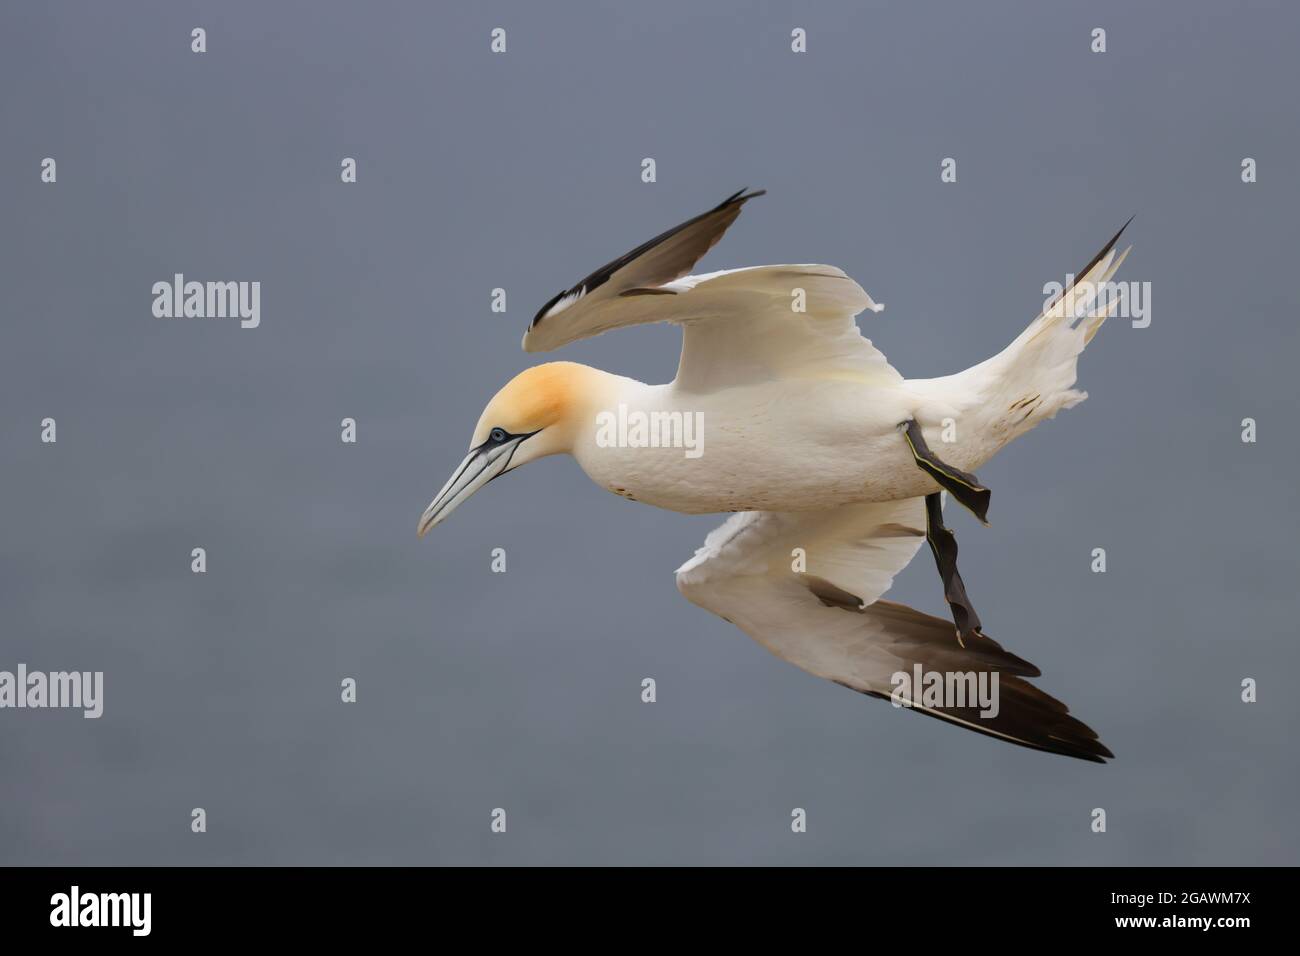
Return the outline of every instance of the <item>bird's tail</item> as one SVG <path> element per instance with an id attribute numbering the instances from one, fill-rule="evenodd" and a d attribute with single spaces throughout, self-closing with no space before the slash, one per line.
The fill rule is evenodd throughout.
<path id="1" fill-rule="evenodd" d="M 960 409 L 959 418 L 976 427 L 967 431 L 980 447 L 963 449 L 962 457 L 970 467 L 975 467 L 1003 445 L 1059 412 L 1084 400 L 1087 393 L 1075 389 L 1077 358 L 1107 318 L 1114 315 L 1123 300 L 1122 287 L 1110 282 L 1130 250 L 1116 253 L 1116 245 L 1128 222 L 1075 278 L 1009 346 L 995 356 L 956 375 L 917 384 L 934 397 L 946 399 Z"/>

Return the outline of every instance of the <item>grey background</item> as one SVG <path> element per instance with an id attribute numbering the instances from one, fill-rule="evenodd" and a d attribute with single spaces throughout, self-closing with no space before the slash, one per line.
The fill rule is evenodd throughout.
<path id="1" fill-rule="evenodd" d="M 1296 479 L 1297 10 L 1285 4 L 789 3 L 628 4 L 20 3 L 0 11 L 0 204 L 4 211 L 0 668 L 105 670 L 105 713 L 0 711 L 0 861 L 7 863 L 459 863 L 1296 864 Z M 1112 321 L 1080 362 L 1089 400 L 1011 447 L 980 473 L 995 492 L 989 530 L 954 512 L 967 580 L 993 635 L 1043 668 L 1040 684 L 1097 729 L 1119 758 L 1104 768 L 1015 748 L 875 703 L 799 672 L 678 596 L 671 573 L 719 519 L 661 513 L 596 490 L 568 458 L 543 462 L 491 487 L 421 542 L 415 519 L 461 455 L 485 400 L 528 363 L 517 343 L 536 306 L 598 264 L 745 185 L 768 188 L 703 267 L 824 260 L 847 269 L 889 310 L 862 321 L 902 372 L 920 377 L 962 369 L 1003 347 L 1041 307 L 1042 284 L 1079 268 L 1131 212 L 1134 249 L 1122 277 L 1153 283 L 1151 328 Z M 152 318 L 150 285 L 178 271 L 198 280 L 262 280 L 262 325 Z M 560 355 L 654 382 L 673 376 L 679 333 L 655 326 L 584 342 Z M 925 554 L 899 578 L 893 598 L 941 613 L 939 585 Z M 360 183 L 339 183 L 341 157 L 359 159 Z M 488 32 L 506 27 L 510 52 L 490 55 Z M 958 184 L 938 182 L 942 157 L 958 158 Z M 1239 702 L 1244 676 L 1260 680 L 1260 703 Z M 359 444 L 339 442 L 342 417 L 359 420 Z M 42 157 L 58 159 L 58 185 L 38 181 Z M 1260 182 L 1240 183 L 1241 157 L 1259 160 Z M 1092 27 L 1108 29 L 1109 53 L 1088 52 Z M 809 53 L 789 52 L 791 27 L 808 29 Z M 1108 549 L 1109 573 L 1089 573 L 1091 548 Z M 209 53 L 188 51 L 193 26 L 207 27 Z M 39 443 L 42 417 L 58 419 L 57 445 Z M 1259 444 L 1239 442 L 1244 416 L 1259 420 Z M 658 679 L 659 703 L 639 702 L 642 677 Z M 507 808 L 509 833 L 489 834 L 489 813 Z M 494 286 L 508 289 L 508 314 L 488 311 Z M 509 573 L 489 573 L 493 547 L 507 548 Z M 208 574 L 189 572 L 194 546 L 208 549 Z M 355 706 L 338 699 L 343 676 L 360 683 Z M 639 182 L 644 156 L 657 158 L 659 183 Z M 207 808 L 209 832 L 189 832 L 194 806 Z M 793 806 L 808 809 L 808 833 L 789 830 Z M 1109 833 L 1088 830 L 1096 806 L 1108 809 Z"/>

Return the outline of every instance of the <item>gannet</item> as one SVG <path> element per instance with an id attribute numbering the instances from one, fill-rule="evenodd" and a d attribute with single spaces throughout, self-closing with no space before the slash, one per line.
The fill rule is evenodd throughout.
<path id="1" fill-rule="evenodd" d="M 659 321 L 681 325 L 683 340 L 677 376 L 656 386 L 576 363 L 554 362 L 526 369 L 495 394 L 478 419 L 467 455 L 423 513 L 416 528 L 421 537 L 488 482 L 539 458 L 569 453 L 597 485 L 630 500 L 686 514 L 733 512 L 676 572 L 677 587 L 688 600 L 734 624 L 773 654 L 819 677 L 1014 744 L 1100 763 L 1114 754 L 1060 702 L 1026 681 L 1041 672 L 985 635 L 956 568 L 956 541 L 941 520 L 945 490 L 984 521 L 990 495 L 973 473 L 1007 443 L 1087 397 L 1075 388 L 1077 358 L 1121 299 L 1104 293 L 1128 251 L 1114 252 L 1123 228 L 1011 344 L 988 360 L 951 376 L 906 380 L 860 332 L 854 316 L 883 308 L 840 268 L 814 264 L 772 265 L 687 275 L 753 199 L 765 193 L 741 190 L 715 207 L 653 238 L 554 296 L 534 317 L 521 343 L 526 352 L 544 352 L 609 330 Z M 951 622 L 881 598 L 924 541 L 932 548 L 952 614 Z M 1000 701 L 991 709 L 963 696 L 963 680 L 992 678 Z M 673 440 L 683 422 L 701 423 L 695 455 Z M 615 441 L 608 426 L 616 410 L 622 421 Z M 639 415 L 636 436 L 625 425 Z"/>

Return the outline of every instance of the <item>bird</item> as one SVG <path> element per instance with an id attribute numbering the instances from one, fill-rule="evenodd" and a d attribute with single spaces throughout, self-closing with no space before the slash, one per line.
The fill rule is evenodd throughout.
<path id="1" fill-rule="evenodd" d="M 734 625 L 780 659 L 851 690 L 1023 747 L 1100 763 L 1115 756 L 1065 705 L 1028 681 L 1041 671 L 985 634 L 957 568 L 956 536 L 943 523 L 943 505 L 952 497 L 986 523 L 990 494 L 973 472 L 1011 441 L 1087 397 L 1076 385 L 1078 356 L 1123 299 L 1112 279 L 1131 247 L 1115 252 L 1126 224 L 1002 351 L 962 372 L 930 379 L 905 379 L 860 331 L 855 316 L 884 308 L 840 268 L 818 264 L 781 264 L 688 274 L 762 191 L 738 191 L 716 206 L 650 239 L 553 296 L 534 316 L 522 340 L 526 353 L 544 352 L 611 330 L 661 321 L 682 327 L 682 349 L 674 380 L 654 385 L 574 362 L 549 362 L 522 370 L 488 401 L 473 432 L 468 453 L 418 519 L 420 538 L 489 482 L 530 462 L 557 454 L 571 455 L 595 484 L 629 500 L 684 514 L 731 513 L 674 575 L 684 598 Z M 925 542 L 938 567 L 951 620 L 922 612 L 882 597 Z M 996 691 L 996 705 L 977 698 L 976 687 Z"/>

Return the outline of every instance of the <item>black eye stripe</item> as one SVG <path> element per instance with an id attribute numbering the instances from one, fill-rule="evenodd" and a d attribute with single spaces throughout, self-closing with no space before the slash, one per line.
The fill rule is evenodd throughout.
<path id="1" fill-rule="evenodd" d="M 491 429 L 486 439 L 472 451 L 481 451 L 493 447 L 499 446 L 511 441 L 527 439 L 537 434 L 540 430 L 523 433 L 512 433 L 498 426 Z"/>

